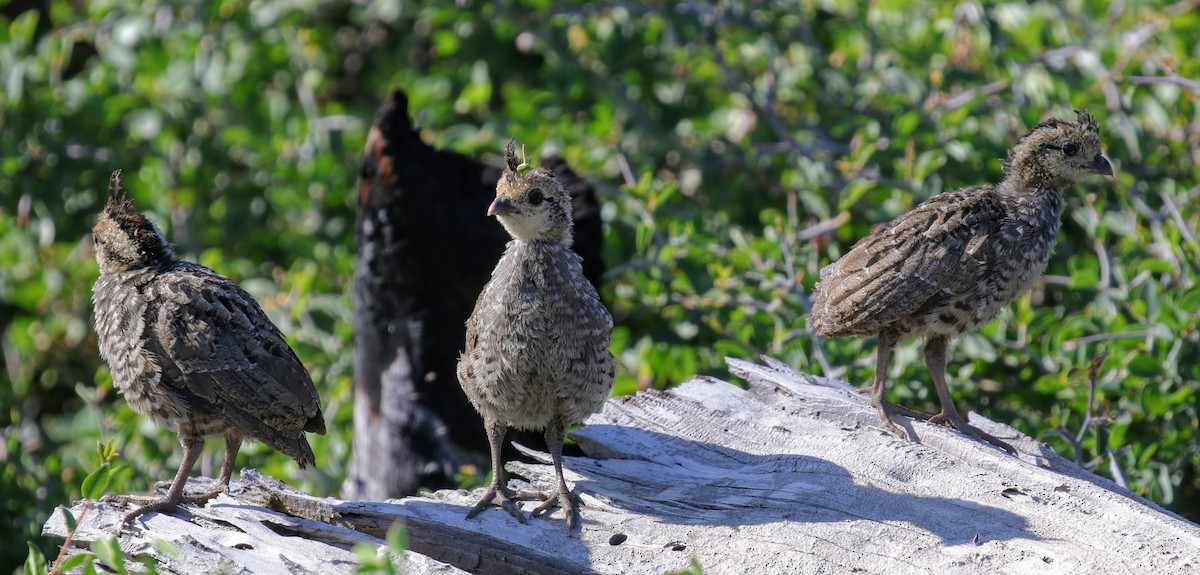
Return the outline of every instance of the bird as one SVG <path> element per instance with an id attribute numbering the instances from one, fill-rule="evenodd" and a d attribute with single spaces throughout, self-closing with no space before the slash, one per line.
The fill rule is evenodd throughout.
<path id="1" fill-rule="evenodd" d="M 877 226 L 842 257 L 822 269 L 812 299 L 808 326 L 820 336 L 878 336 L 874 382 L 865 388 L 887 429 L 906 439 L 907 435 L 890 419 L 893 413 L 949 425 L 968 435 L 1015 454 L 1011 445 L 967 423 L 957 412 L 945 381 L 946 349 L 951 339 L 992 321 L 1008 304 L 1031 288 L 1044 272 L 1055 246 L 1065 204 L 1064 189 L 1091 175 L 1113 176 L 1112 166 L 1101 150 L 1099 122 L 1086 111 L 1077 111 L 1075 122 L 1052 118 L 1038 124 L 1021 137 L 1007 154 L 1000 183 L 976 186 L 936 195 L 888 223 Z M 891 403 L 886 397 L 889 360 L 893 347 L 907 337 L 923 337 L 925 361 L 937 390 L 941 411 L 933 416 Z"/>
<path id="2" fill-rule="evenodd" d="M 486 215 L 505 165 L 502 152 L 487 161 L 429 145 L 410 113 L 409 98 L 398 88 L 382 103 L 364 148 L 357 188 L 356 255 L 351 293 L 355 402 L 353 454 L 342 490 L 342 498 L 376 500 L 407 496 L 421 488 L 438 489 L 458 487 L 457 474 L 462 467 L 487 461 L 489 450 L 481 420 L 463 393 L 455 374 L 465 335 L 465 324 L 476 300 L 511 237 Z M 572 198 L 573 240 L 571 248 L 582 256 L 584 275 L 597 287 L 604 272 L 602 224 L 595 187 L 572 171 L 559 156 L 549 156 L 539 164 L 553 171 Z M 509 433 L 509 438 L 527 443 L 539 439 L 541 434 Z M 506 457 L 518 454 L 506 443 Z"/>
<path id="3" fill-rule="evenodd" d="M 525 495 L 512 492 L 503 480 L 501 449 L 507 429 L 542 430 L 558 480 L 556 493 L 536 496 L 543 501 L 531 514 L 536 517 L 558 506 L 565 512 L 569 533 L 580 529 L 579 501 L 564 481 L 562 469 L 562 446 L 568 426 L 581 422 L 601 405 L 612 389 L 615 365 L 610 349 L 613 320 L 594 287 L 584 278 L 580 256 L 571 250 L 573 231 L 570 197 L 552 171 L 544 167 L 530 169 L 516 159 L 515 144 L 511 139 L 505 149 L 506 170 L 501 176 L 487 214 L 496 217 L 512 238 L 482 291 L 466 324 L 465 348 L 456 367 L 462 389 L 483 420 L 490 449 L 493 476 L 487 491 L 467 515 L 468 519 L 494 504 L 524 523 L 527 519 L 512 500 Z"/>
<path id="4" fill-rule="evenodd" d="M 179 259 L 159 228 L 134 207 L 124 188 L 121 169 L 110 177 L 107 202 L 94 227 L 92 237 L 100 274 L 92 289 L 100 354 L 110 368 L 114 384 L 134 411 L 178 433 L 184 457 L 167 493 L 125 515 L 126 525 L 145 513 L 168 511 L 185 502 L 201 505 L 227 490 L 238 451 L 244 439 L 258 440 L 293 458 L 302 468 L 316 461 L 304 432 L 324 434 L 326 430 L 318 395 L 310 376 L 281 333 L 247 292 L 229 279 L 208 268 Z M 183 496 L 187 478 L 208 437 L 224 437 L 227 448 L 216 490 L 197 496 Z"/>

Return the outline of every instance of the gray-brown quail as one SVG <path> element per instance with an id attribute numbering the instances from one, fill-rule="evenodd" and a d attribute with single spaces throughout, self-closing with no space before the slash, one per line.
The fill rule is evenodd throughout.
<path id="1" fill-rule="evenodd" d="M 557 505 L 564 510 L 570 531 L 580 526 L 577 498 L 568 488 L 562 474 L 562 447 L 567 429 L 596 410 L 610 392 L 614 376 L 614 360 L 609 350 L 613 322 L 594 288 L 583 276 L 580 257 L 570 249 L 572 238 L 571 199 L 551 171 L 544 168 L 525 170 L 518 164 L 512 140 L 505 152 L 507 168 L 497 185 L 497 196 L 489 208 L 512 237 L 467 322 L 466 343 L 457 371 L 462 388 L 483 419 L 490 446 L 493 477 L 487 492 L 467 515 L 471 518 L 489 505 L 497 505 L 524 523 L 525 517 L 512 501 L 516 496 L 504 482 L 501 448 L 507 428 L 542 430 L 556 471 L 558 490 L 532 512 L 536 517 Z"/>
<path id="2" fill-rule="evenodd" d="M 101 275 L 92 289 L 100 353 L 110 367 L 115 387 L 122 393 L 133 410 L 179 433 L 184 457 L 167 494 L 127 514 L 126 523 L 147 512 L 171 510 L 183 502 L 202 504 L 228 488 L 233 466 L 243 439 L 256 439 L 293 458 L 302 467 L 315 462 L 304 432 L 326 433 L 318 396 L 309 375 L 282 335 L 251 296 L 232 281 L 203 266 L 179 260 L 158 227 L 138 212 L 123 190 L 119 169 L 110 180 L 107 203 L 92 232 Z M 226 451 L 217 491 L 194 497 L 183 496 L 186 480 L 208 437 L 225 437 Z"/>
<path id="3" fill-rule="evenodd" d="M 945 380 L 945 354 L 949 339 L 993 320 L 1009 303 L 1030 289 L 1042 274 L 1055 245 L 1067 187 L 1092 174 L 1112 175 L 1112 166 L 1101 152 L 1098 122 L 1085 111 L 1079 111 L 1076 123 L 1054 119 L 1042 122 L 1019 139 L 1007 157 L 1001 183 L 972 187 L 931 197 L 911 211 L 875 229 L 838 260 L 822 269 L 813 297 L 810 325 L 821 336 L 879 336 L 874 382 L 867 390 L 886 427 L 902 437 L 908 437 L 889 419 L 893 412 L 945 424 L 1013 453 L 1011 445 L 966 423 L 956 410 Z M 937 415 L 924 414 L 890 403 L 886 398 L 886 380 L 891 348 L 909 335 L 926 337 L 925 356 L 942 408 Z"/>

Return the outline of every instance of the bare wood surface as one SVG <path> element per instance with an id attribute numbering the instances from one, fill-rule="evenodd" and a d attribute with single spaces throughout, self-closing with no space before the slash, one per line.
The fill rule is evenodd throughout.
<path id="1" fill-rule="evenodd" d="M 972 414 L 971 422 L 1011 443 L 1019 452 L 1015 457 L 947 428 L 905 420 L 899 423 L 918 438 L 909 443 L 883 431 L 866 399 L 839 382 L 803 374 L 769 360 L 765 365 L 730 359 L 731 370 L 749 389 L 701 376 L 667 392 L 651 391 L 612 400 L 573 436 L 587 456 L 566 458 L 567 479 L 582 497 L 584 526 L 580 538 L 569 538 L 561 513 L 521 523 L 493 508 L 468 521 L 464 513 L 481 494 L 452 490 L 387 502 L 352 502 L 310 496 L 248 469 L 231 491 L 203 508 L 188 507 L 171 515 L 152 514 L 120 535 L 123 550 L 158 556 L 164 573 L 352 573 L 355 559 L 348 549 L 362 540 L 376 545 L 393 521 L 404 521 L 409 537 L 409 573 L 665 573 L 687 568 L 694 556 L 708 573 L 1188 573 L 1200 569 L 1200 528 L 1085 470 L 1011 428 Z M 101 504 L 90 510 L 73 544 L 86 549 L 96 537 L 111 536 L 126 506 Z M 553 472 L 545 456 L 530 451 L 544 463 L 508 465 L 538 489 L 552 488 Z M 62 537 L 66 528 L 59 513 L 46 525 L 46 533 Z M 154 541 L 170 541 L 180 554 L 168 557 Z M 193 480 L 188 487 L 199 492 L 205 480 Z"/>

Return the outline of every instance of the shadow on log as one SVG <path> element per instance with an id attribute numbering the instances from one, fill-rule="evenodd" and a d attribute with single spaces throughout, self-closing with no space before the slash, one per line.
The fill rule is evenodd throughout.
<path id="1" fill-rule="evenodd" d="M 460 389 L 454 369 L 464 344 L 466 320 L 509 239 L 500 224 L 486 215 L 501 169 L 453 152 L 436 150 L 423 141 L 409 118 L 407 96 L 396 90 L 382 108 L 368 137 L 358 184 L 359 205 L 357 226 L 358 250 L 352 291 L 354 336 L 355 428 L 352 463 L 341 494 L 348 499 L 381 499 L 414 493 L 418 487 L 439 488 L 456 486 L 455 473 L 462 464 L 487 462 L 488 447 L 481 420 Z M 597 286 L 603 273 L 600 207 L 592 185 L 575 175 L 561 158 L 551 157 L 541 163 L 554 171 L 572 196 L 575 222 L 575 250 L 582 256 L 585 276 Z"/>
<path id="2" fill-rule="evenodd" d="M 560 512 L 522 524 L 499 510 L 487 510 L 471 521 L 463 516 L 481 493 L 446 491 L 389 502 L 350 502 L 310 496 L 248 469 L 228 497 L 221 497 L 202 509 L 191 507 L 171 515 L 149 514 L 141 525 L 122 534 L 122 548 L 168 560 L 162 573 L 196 573 L 195 565 L 225 565 L 230 573 L 352 573 L 346 549 L 363 540 L 375 544 L 393 521 L 405 522 L 410 546 L 407 573 L 565 573 L 660 574 L 686 568 L 694 556 L 707 573 L 872 573 L 884 575 L 918 572 L 987 573 L 1185 573 L 1200 568 L 1200 528 L 1083 469 L 1013 429 L 973 414 L 972 421 L 1010 442 L 1020 452 L 1015 457 L 944 427 L 904 419 L 921 443 L 908 442 L 882 430 L 868 400 L 841 383 L 800 373 L 769 359 L 765 365 L 730 359 L 730 369 L 749 389 L 701 376 L 667 392 L 652 391 L 613 399 L 573 435 L 586 456 L 566 458 L 567 478 L 584 500 L 582 535 L 571 539 Z M 101 503 L 83 522 L 72 545 L 85 549 L 96 537 L 109 536 L 125 509 Z M 546 456 L 530 453 L 542 463 L 512 463 L 508 468 L 538 489 L 551 488 L 554 476 Z M 181 550 L 178 558 L 167 558 L 153 543 L 162 538 Z M 45 527 L 48 535 L 66 535 L 60 512 Z"/>

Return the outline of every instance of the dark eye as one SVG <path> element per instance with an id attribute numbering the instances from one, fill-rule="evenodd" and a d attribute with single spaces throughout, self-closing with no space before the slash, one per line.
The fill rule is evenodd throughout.
<path id="1" fill-rule="evenodd" d="M 542 191 L 537 188 L 530 193 L 529 197 L 529 201 L 531 205 L 536 206 L 540 205 L 545 199 L 545 197 Z"/>
<path id="2" fill-rule="evenodd" d="M 1064 145 L 1062 149 L 1065 154 L 1070 157 L 1075 156 L 1078 152 L 1078 145 L 1073 143 L 1069 143 Z"/>

